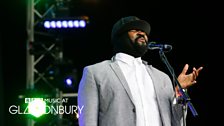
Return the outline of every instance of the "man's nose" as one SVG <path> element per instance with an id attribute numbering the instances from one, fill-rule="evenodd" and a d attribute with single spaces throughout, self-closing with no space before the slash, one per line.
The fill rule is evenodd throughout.
<path id="1" fill-rule="evenodd" d="M 139 30 L 138 29 L 137 34 L 143 35 L 147 35 L 146 34 L 144 31 Z"/>

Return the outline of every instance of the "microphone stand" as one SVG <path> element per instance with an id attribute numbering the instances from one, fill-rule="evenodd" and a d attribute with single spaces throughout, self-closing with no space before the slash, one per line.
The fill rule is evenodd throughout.
<path id="1" fill-rule="evenodd" d="M 183 90 L 185 89 L 183 89 L 178 81 L 174 71 L 172 67 L 169 63 L 166 57 L 162 48 L 161 48 L 159 52 L 161 60 L 164 62 L 172 76 L 174 80 L 174 86 L 175 84 L 174 89 L 176 85 L 177 85 L 181 94 L 181 100 L 184 108 L 183 109 L 183 110 L 187 108 L 186 107 L 185 105 L 187 105 L 190 109 L 194 117 L 198 116 L 198 114 L 193 105 L 191 102 L 191 100 L 189 96 L 186 91 Z M 185 125 L 185 122 L 184 123 Z"/>

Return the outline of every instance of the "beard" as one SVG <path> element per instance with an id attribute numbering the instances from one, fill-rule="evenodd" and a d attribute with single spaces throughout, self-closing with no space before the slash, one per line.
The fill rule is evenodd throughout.
<path id="1" fill-rule="evenodd" d="M 143 56 L 148 50 L 148 46 L 147 48 L 148 43 L 149 42 L 145 40 L 145 43 L 141 43 L 143 42 L 139 43 L 138 40 L 139 39 L 143 37 L 144 39 L 144 36 L 140 35 L 138 35 L 135 39 L 133 43 L 130 39 L 129 39 L 132 44 L 132 45 L 138 55 L 139 54 L 141 56 Z"/>
<path id="2" fill-rule="evenodd" d="M 119 36 L 116 38 L 116 42 L 114 44 L 114 53 L 116 53 L 120 52 L 128 54 L 136 58 L 138 57 L 142 57 L 148 50 L 147 46 L 148 42 L 146 42 L 146 44 L 141 43 L 137 42 L 138 39 L 142 37 L 143 36 L 137 36 L 133 43 L 130 38 L 129 38 L 127 33 L 123 33 L 123 34 Z"/>

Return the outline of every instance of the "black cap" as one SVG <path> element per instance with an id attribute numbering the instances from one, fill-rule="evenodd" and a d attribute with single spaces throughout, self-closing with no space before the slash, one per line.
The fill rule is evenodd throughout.
<path id="1" fill-rule="evenodd" d="M 139 19 L 138 17 L 134 16 L 127 16 L 129 17 L 124 17 L 118 20 L 113 26 L 111 36 L 112 41 L 114 37 L 115 39 L 115 35 L 116 36 L 122 33 L 132 29 L 138 29 L 144 31 L 148 36 L 149 34 L 151 29 L 150 25 L 147 21 Z"/>

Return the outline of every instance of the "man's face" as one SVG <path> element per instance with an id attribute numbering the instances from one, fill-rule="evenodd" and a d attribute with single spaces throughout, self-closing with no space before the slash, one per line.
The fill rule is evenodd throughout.
<path id="1" fill-rule="evenodd" d="M 146 33 L 141 30 L 133 29 L 128 31 L 127 31 L 120 34 L 116 39 L 117 39 L 114 44 L 114 52 L 122 52 L 130 55 L 136 57 L 140 57 L 144 55 L 147 52 L 148 48 L 148 38 Z"/>
<path id="2" fill-rule="evenodd" d="M 129 39 L 130 37 L 131 43 L 132 41 L 134 45 L 142 47 L 140 46 L 147 46 L 148 42 L 148 37 L 145 32 L 144 32 L 140 30 L 129 30 L 128 33 Z"/>

